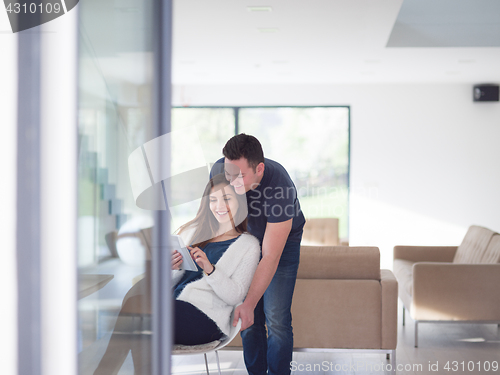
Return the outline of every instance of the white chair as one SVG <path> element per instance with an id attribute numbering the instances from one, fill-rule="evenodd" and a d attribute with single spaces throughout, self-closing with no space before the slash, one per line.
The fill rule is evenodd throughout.
<path id="1" fill-rule="evenodd" d="M 209 370 L 207 358 L 207 353 L 215 352 L 217 363 L 218 371 L 219 375 L 221 375 L 220 363 L 218 353 L 218 351 L 230 343 L 236 336 L 239 332 L 241 328 L 241 319 L 239 319 L 236 327 L 231 326 L 231 331 L 229 335 L 222 339 L 214 341 L 210 343 L 198 345 L 189 346 L 185 345 L 174 345 L 172 352 L 173 355 L 181 355 L 204 354 L 207 375 L 210 375 Z M 233 316 L 232 314 L 231 319 L 232 323 Z"/>

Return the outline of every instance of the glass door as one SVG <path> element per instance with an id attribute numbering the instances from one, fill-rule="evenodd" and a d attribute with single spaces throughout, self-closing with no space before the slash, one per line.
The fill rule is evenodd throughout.
<path id="1" fill-rule="evenodd" d="M 132 191 L 128 157 L 145 143 L 155 137 L 153 102 L 154 53 L 153 48 L 153 1 L 86 0 L 80 3 L 79 96 L 78 225 L 78 315 L 79 319 L 78 338 L 79 374 L 152 374 L 152 341 L 151 254 L 154 211 L 139 208 Z"/>

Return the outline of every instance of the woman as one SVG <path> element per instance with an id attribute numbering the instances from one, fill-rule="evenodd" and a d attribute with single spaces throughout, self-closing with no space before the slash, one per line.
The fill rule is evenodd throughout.
<path id="1" fill-rule="evenodd" d="M 260 246 L 258 240 L 246 232 L 247 205 L 245 195 L 238 196 L 223 175 L 217 175 L 209 181 L 205 189 L 196 218 L 184 225 L 178 231 L 185 243 L 193 244 L 189 247 L 191 255 L 199 267 L 198 271 L 182 271 L 182 258 L 176 250 L 172 253 L 172 274 L 174 287 L 175 307 L 175 343 L 189 345 L 206 343 L 216 340 L 229 333 L 231 323 L 230 319 L 233 307 L 242 302 L 248 290 L 260 257 Z M 138 282 L 126 295 L 111 338 L 105 353 L 94 374 L 99 375 L 117 374 L 131 349 L 136 374 L 149 374 L 151 362 L 149 336 L 133 334 L 139 327 L 130 326 L 126 316 L 149 316 L 151 303 L 149 271 L 146 277 Z"/>
<path id="2" fill-rule="evenodd" d="M 193 345 L 211 342 L 229 334 L 231 326 L 230 316 L 234 307 L 242 302 L 248 290 L 260 257 L 260 248 L 258 240 L 246 232 L 247 203 L 245 195 L 237 195 L 223 175 L 216 175 L 208 184 L 203 195 L 201 205 L 195 219 L 181 227 L 179 231 L 185 242 L 193 245 L 188 247 L 192 257 L 199 267 L 198 271 L 181 271 L 182 257 L 176 250 L 172 255 L 172 265 L 175 302 L 175 336 L 174 340 L 175 344 Z"/>

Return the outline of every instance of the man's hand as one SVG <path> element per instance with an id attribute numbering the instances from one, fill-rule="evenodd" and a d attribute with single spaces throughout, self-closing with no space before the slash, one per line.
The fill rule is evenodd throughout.
<path id="1" fill-rule="evenodd" d="M 266 290 L 275 274 L 284 247 L 292 226 L 292 218 L 287 221 L 279 223 L 269 223 L 267 224 L 262 246 L 262 257 L 254 275 L 251 285 L 244 302 L 235 309 L 235 315 L 232 326 L 236 326 L 239 317 L 242 319 L 242 331 L 254 324 L 254 309 Z"/>
<path id="2" fill-rule="evenodd" d="M 243 320 L 242 321 L 241 330 L 244 330 L 248 328 L 254 324 L 254 308 L 244 303 L 236 307 L 234 315 L 233 324 L 234 328 L 236 326 L 239 319 Z"/>

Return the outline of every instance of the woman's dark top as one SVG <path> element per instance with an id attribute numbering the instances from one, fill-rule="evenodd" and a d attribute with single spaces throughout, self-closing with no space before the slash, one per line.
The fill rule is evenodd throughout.
<path id="1" fill-rule="evenodd" d="M 209 243 L 202 248 L 201 248 L 206 254 L 208 259 L 212 264 L 216 264 L 224 253 L 232 243 L 236 241 L 240 236 L 228 240 L 217 242 L 213 242 Z M 187 284 L 202 278 L 203 274 L 202 268 L 197 264 L 198 271 L 185 271 L 185 272 L 181 279 L 174 288 L 174 298 L 177 298 Z"/>

